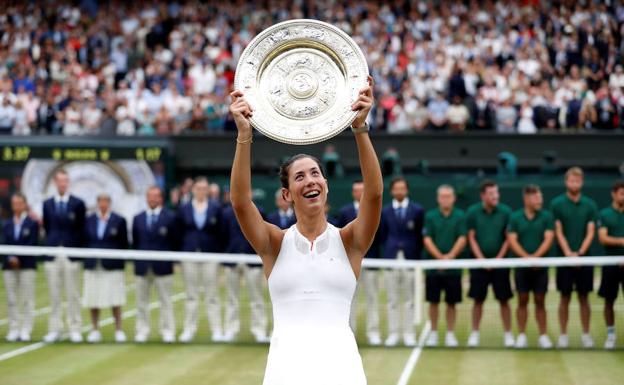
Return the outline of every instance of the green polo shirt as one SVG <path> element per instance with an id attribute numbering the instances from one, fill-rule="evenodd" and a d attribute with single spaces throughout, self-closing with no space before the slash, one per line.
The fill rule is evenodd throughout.
<path id="1" fill-rule="evenodd" d="M 516 211 L 511 215 L 508 227 L 508 232 L 517 234 L 518 243 L 530 254 L 534 253 L 539 248 L 543 241 L 545 231 L 550 230 L 554 230 L 554 220 L 552 214 L 546 210 L 541 210 L 536 212 L 534 217 L 530 220 L 526 215 L 524 208 Z"/>
<path id="2" fill-rule="evenodd" d="M 432 241 L 443 254 L 448 253 L 453 247 L 458 238 L 466 235 L 465 215 L 462 210 L 455 208 L 446 217 L 438 208 L 426 211 L 423 232 L 423 236 L 431 237 Z M 451 270 L 427 270 L 427 274 L 447 273 L 452 274 L 461 274 L 461 269 L 453 269 Z M 425 248 L 425 259 L 435 259 Z"/>
<path id="3" fill-rule="evenodd" d="M 474 204 L 468 208 L 466 215 L 467 230 L 475 230 L 475 237 L 485 258 L 493 258 L 497 255 L 506 239 L 506 230 L 512 211 L 507 205 L 501 203 L 488 213 L 481 202 Z"/>
<path id="4" fill-rule="evenodd" d="M 555 219 L 560 221 L 563 228 L 563 232 L 572 251 L 576 251 L 580 248 L 585 237 L 588 223 L 597 220 L 598 214 L 598 210 L 595 201 L 588 197 L 581 195 L 580 199 L 576 202 L 573 201 L 564 193 L 551 200 L 550 209 Z M 559 246 L 558 249 L 559 255 L 563 255 L 563 252 Z"/>
<path id="5" fill-rule="evenodd" d="M 598 228 L 606 228 L 609 236 L 616 237 L 624 237 L 624 211 L 618 211 L 612 206 L 600 210 Z M 624 247 L 620 246 L 612 247 L 605 246 L 604 248 L 607 255 L 624 255 Z"/>

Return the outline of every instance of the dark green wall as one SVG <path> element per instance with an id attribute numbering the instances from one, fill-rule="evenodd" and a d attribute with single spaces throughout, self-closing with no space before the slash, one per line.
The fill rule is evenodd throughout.
<path id="1" fill-rule="evenodd" d="M 441 184 L 450 184 L 456 188 L 458 207 L 464 208 L 479 200 L 478 185 L 483 178 L 461 174 L 443 174 L 427 177 L 416 175 L 407 175 L 410 188 L 410 198 L 420 203 L 427 209 L 435 207 L 436 203 L 436 189 Z M 547 176 L 536 174 L 521 175 L 512 180 L 492 178 L 498 182 L 501 195 L 501 201 L 516 209 L 522 207 L 522 187 L 530 182 L 541 186 L 546 206 L 554 196 L 564 192 L 563 175 Z M 612 184 L 617 178 L 617 174 L 586 175 L 584 193 L 594 199 L 601 208 L 610 204 L 610 189 Z M 277 175 L 259 175 L 254 177 L 252 183 L 255 190 L 260 190 L 262 195 L 256 201 L 268 211 L 275 210 L 273 197 L 276 189 L 280 187 Z M 332 212 L 336 212 L 343 205 L 351 202 L 351 183 L 359 176 L 352 176 L 339 179 L 332 179 L 328 180 L 330 188 L 330 203 L 332 207 Z M 222 185 L 229 184 L 229 176 L 223 175 L 209 175 L 211 180 Z M 389 189 L 390 178 L 386 178 L 385 183 L 384 200 L 387 204 L 391 199 Z"/>

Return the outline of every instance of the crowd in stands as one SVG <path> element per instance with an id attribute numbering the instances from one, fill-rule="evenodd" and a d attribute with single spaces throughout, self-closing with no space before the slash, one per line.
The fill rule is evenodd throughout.
<path id="1" fill-rule="evenodd" d="M 15 2 L 0 13 L 0 133 L 19 135 L 42 134 L 77 135 L 176 135 L 189 132 L 212 133 L 234 129 L 226 108 L 237 62 L 248 42 L 259 32 L 279 21 L 296 18 L 312 18 L 332 23 L 347 32 L 363 50 L 376 83 L 377 104 L 372 115 L 372 130 L 392 132 L 482 130 L 503 133 L 519 132 L 617 130 L 624 126 L 624 71 L 622 65 L 624 5 L 621 1 L 438 1 L 357 2 L 333 1 L 198 2 L 132 2 L 83 0 Z"/>

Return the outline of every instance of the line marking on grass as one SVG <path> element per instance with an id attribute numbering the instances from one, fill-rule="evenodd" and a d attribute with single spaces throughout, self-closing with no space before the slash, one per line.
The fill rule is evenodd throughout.
<path id="1" fill-rule="evenodd" d="M 10 351 L 0 355 L 0 362 L 42 348 L 49 344 L 45 342 L 37 342 L 11 351 Z M 137 308 L 122 312 L 122 319 L 132 318 L 138 313 Z M 102 327 L 114 324 L 114 317 L 109 317 L 100 321 L 99 325 Z M 176 302 L 186 297 L 186 293 L 182 292 L 171 296 L 172 302 Z M 160 307 L 160 304 L 157 300 L 148 305 L 148 309 L 151 311 Z M 84 332 L 91 330 L 91 324 L 82 325 L 81 331 Z"/>
<path id="2" fill-rule="evenodd" d="M 47 344 L 44 342 L 36 342 L 38 343 L 31 344 L 15 350 L 10 351 L 1 355 L 0 356 L 0 361 L 8 360 L 9 359 L 41 348 L 45 346 Z"/>
<path id="3" fill-rule="evenodd" d="M 430 321 L 427 321 L 424 327 L 420 337 L 417 345 L 412 351 L 409 357 L 398 381 L 396 385 L 407 385 L 410 378 L 417 362 L 421 354 L 426 340 L 431 330 L 431 326 Z"/>

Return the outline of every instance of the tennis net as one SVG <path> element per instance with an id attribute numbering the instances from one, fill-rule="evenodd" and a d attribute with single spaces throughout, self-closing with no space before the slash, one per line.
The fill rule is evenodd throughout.
<path id="1" fill-rule="evenodd" d="M 4 270 L 0 292 L 6 306 L 0 307 L 0 335 L 17 334 L 18 341 L 23 331 L 30 331 L 31 340 L 42 340 L 52 330 L 58 330 L 60 339 L 71 337 L 71 331 L 77 331 L 88 341 L 93 329 L 91 307 L 102 307 L 99 317 L 100 341 L 115 341 L 115 318 L 110 313 L 111 300 L 120 302 L 121 329 L 129 342 L 155 341 L 201 343 L 268 343 L 272 329 L 270 300 L 259 257 L 254 255 L 209 253 L 15 246 L 0 245 L 0 255 L 45 257 L 55 256 L 54 262 L 39 262 L 29 278 L 27 274 L 19 277 L 14 270 Z M 604 299 L 597 295 L 604 266 L 622 269 L 624 256 L 594 256 L 590 257 L 562 258 L 476 260 L 472 259 L 444 260 L 396 260 L 366 259 L 352 308 L 352 325 L 360 344 L 399 346 L 417 343 L 442 347 L 453 344 L 447 340 L 447 301 L 456 302 L 454 336 L 459 347 L 467 347 L 473 329 L 474 301 L 470 296 L 483 295 L 483 280 L 492 279 L 500 283 L 508 276 L 510 331 L 515 346 L 519 340 L 517 271 L 545 271 L 545 299 L 546 333 L 556 349 L 561 332 L 559 321 L 560 294 L 556 287 L 556 270 L 562 268 L 575 272 L 588 265 L 592 275 L 593 291 L 589 294 L 590 320 L 589 335 L 593 338 L 595 348 L 602 348 L 607 338 L 607 330 L 603 316 Z M 506 343 L 500 303 L 496 300 L 491 287 L 484 286 L 487 294 L 483 303 L 478 347 L 503 348 Z M 574 292 L 569 307 L 568 338 L 570 348 L 583 348 L 579 303 Z M 132 265 L 147 261 L 172 262 L 172 274 L 136 276 Z M 541 334 L 535 318 L 534 294 L 530 294 L 526 327 L 527 347 L 539 347 L 538 339 Z M 430 301 L 435 302 L 438 287 L 451 288 L 439 298 L 437 328 L 431 317 Z M 106 264 L 102 261 L 116 261 L 118 269 L 116 279 L 97 276 Z M 616 321 L 624 310 L 621 301 L 615 301 Z M 70 263 L 68 258 L 80 258 L 80 262 Z M 616 341 L 616 347 L 622 348 L 624 342 Z M 616 323 L 617 332 L 624 326 Z M 499 287 L 496 294 L 506 291 Z M 431 334 L 438 334 L 437 342 Z"/>

